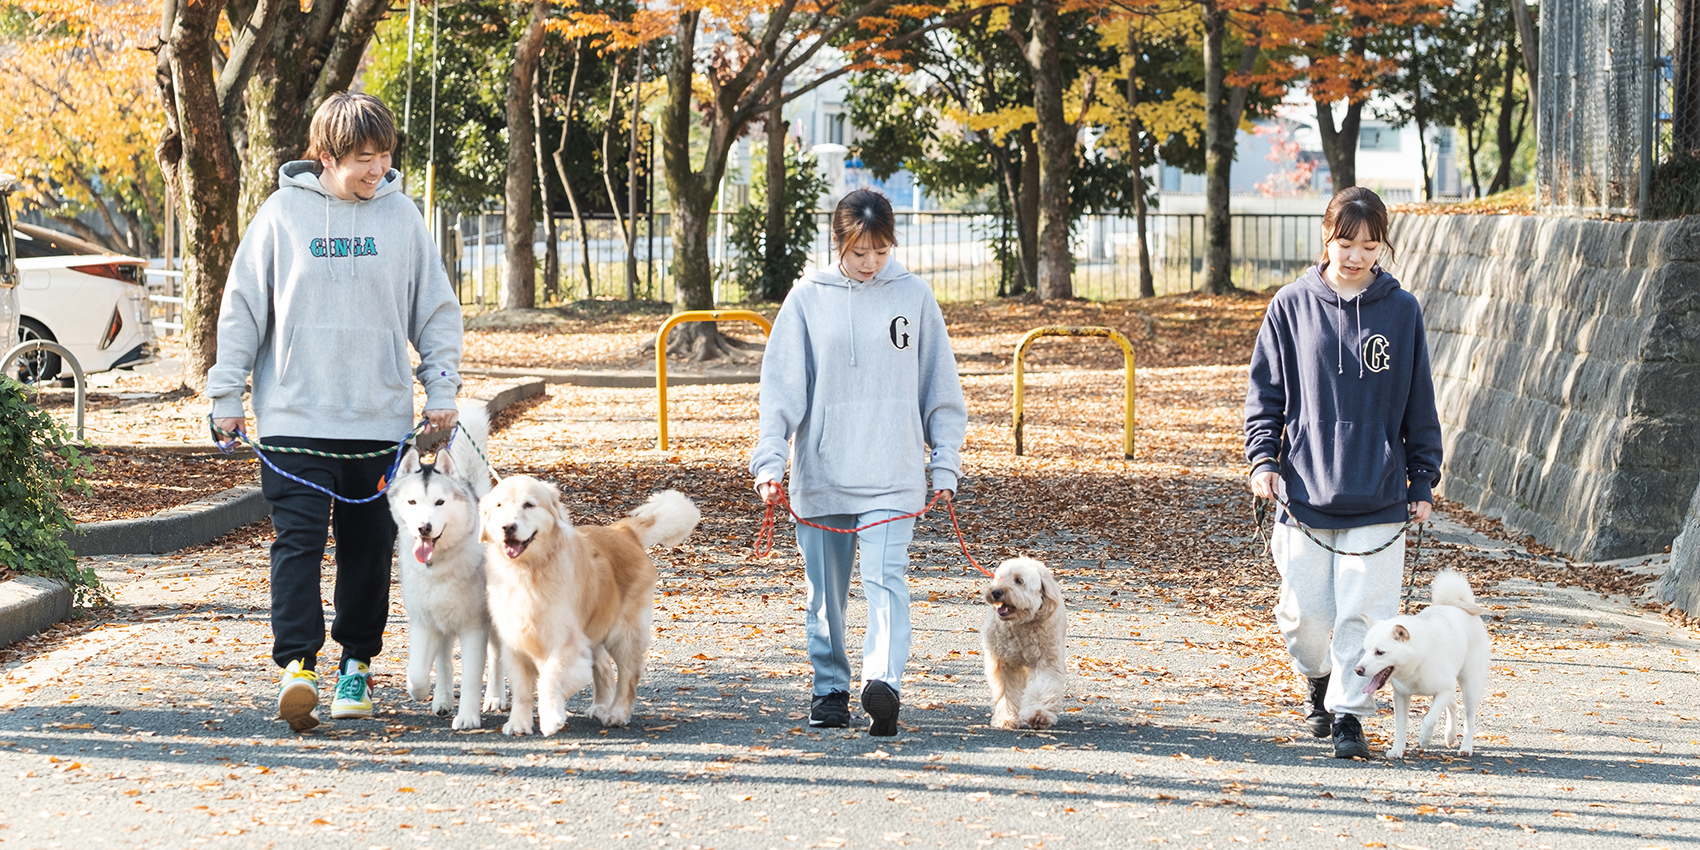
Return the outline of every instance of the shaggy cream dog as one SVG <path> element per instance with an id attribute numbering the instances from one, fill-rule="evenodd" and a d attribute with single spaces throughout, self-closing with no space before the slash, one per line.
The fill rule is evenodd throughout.
<path id="1" fill-rule="evenodd" d="M 981 632 L 986 674 L 993 698 L 993 725 L 1007 729 L 1026 727 L 1040 729 L 1053 726 L 1066 689 L 1067 625 L 1066 603 L 1050 570 L 1041 562 L 1027 558 L 1015 558 L 1002 562 L 981 596 L 989 606 Z"/>
<path id="2" fill-rule="evenodd" d="M 525 475 L 505 477 L 482 501 L 482 537 L 489 545 L 485 572 L 491 620 L 505 652 L 514 709 L 502 730 L 511 736 L 531 733 L 534 704 L 543 736 L 566 726 L 566 699 L 594 681 L 594 700 L 589 715 L 607 726 L 625 726 L 631 719 L 638 682 L 650 642 L 657 569 L 646 550 L 653 545 L 675 546 L 686 539 L 700 520 L 700 512 L 688 498 L 674 490 L 657 493 L 625 519 L 606 527 L 575 527 L 556 487 Z"/>

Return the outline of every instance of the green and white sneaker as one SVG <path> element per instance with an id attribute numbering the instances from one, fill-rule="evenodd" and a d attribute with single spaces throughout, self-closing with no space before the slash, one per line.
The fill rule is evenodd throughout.
<path id="1" fill-rule="evenodd" d="M 331 712 L 332 719 L 370 718 L 374 711 L 370 690 L 370 677 L 368 664 L 354 659 L 347 659 L 339 670 Z"/>
<path id="2" fill-rule="evenodd" d="M 318 675 L 313 670 L 305 669 L 305 660 L 297 660 L 290 663 L 281 673 L 278 700 L 278 716 L 287 722 L 294 732 L 304 732 L 318 725 L 320 721 L 316 714 L 318 703 Z"/>

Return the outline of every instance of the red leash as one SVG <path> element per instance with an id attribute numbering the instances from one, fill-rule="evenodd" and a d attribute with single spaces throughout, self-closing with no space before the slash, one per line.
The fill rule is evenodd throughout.
<path id="1" fill-rule="evenodd" d="M 888 518 L 850 529 L 831 527 L 812 522 L 798 515 L 782 492 L 778 498 L 785 503 L 787 510 L 796 522 L 818 529 L 836 533 L 853 534 L 890 522 L 923 516 L 943 498 L 942 490 L 921 510 Z M 776 521 L 775 503 L 767 503 L 765 509 L 765 515 L 755 543 L 755 557 L 765 558 L 772 553 Z M 992 574 L 977 562 L 969 552 L 964 535 L 959 527 L 952 500 L 946 504 L 963 553 L 971 565 L 990 578 Z"/>

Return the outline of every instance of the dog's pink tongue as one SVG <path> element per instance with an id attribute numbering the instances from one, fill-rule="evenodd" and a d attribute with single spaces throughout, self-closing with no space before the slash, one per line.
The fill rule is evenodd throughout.
<path id="1" fill-rule="evenodd" d="M 420 537 L 416 537 L 416 544 L 413 550 L 413 554 L 416 560 L 421 564 L 425 564 L 430 562 L 434 553 L 434 547 L 435 541 Z"/>
<path id="2" fill-rule="evenodd" d="M 514 541 L 514 542 L 504 542 L 504 552 L 509 559 L 516 558 L 525 550 L 525 543 Z"/>
<path id="3" fill-rule="evenodd" d="M 1376 674 L 1368 683 L 1365 687 L 1362 692 L 1366 694 L 1375 692 L 1383 686 L 1393 671 L 1393 667 L 1388 667 Z"/>

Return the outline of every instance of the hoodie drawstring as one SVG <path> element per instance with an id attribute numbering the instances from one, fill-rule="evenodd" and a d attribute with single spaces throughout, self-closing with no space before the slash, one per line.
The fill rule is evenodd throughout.
<path id="1" fill-rule="evenodd" d="M 1362 342 L 1363 332 L 1361 315 L 1362 293 L 1354 298 L 1357 311 L 1357 332 L 1354 338 L 1359 362 L 1359 375 L 1360 381 L 1364 376 L 1364 352 L 1362 348 Z"/>

